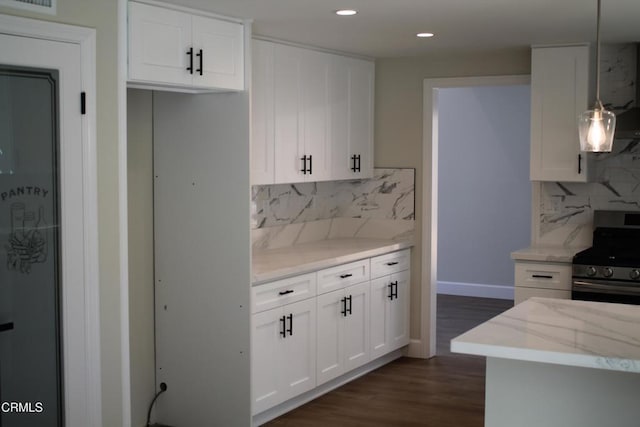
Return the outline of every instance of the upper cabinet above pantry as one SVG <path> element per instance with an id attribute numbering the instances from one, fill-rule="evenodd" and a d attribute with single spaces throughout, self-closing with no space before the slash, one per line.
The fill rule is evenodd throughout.
<path id="1" fill-rule="evenodd" d="M 129 5 L 128 22 L 128 86 L 132 87 L 187 92 L 240 91 L 245 89 L 244 56 L 244 26 L 242 22 L 203 12 L 181 8 L 152 1 L 137 2 L 131 1 Z"/>
<path id="2" fill-rule="evenodd" d="M 363 178 L 372 177 L 373 170 L 374 62 L 263 40 L 253 40 L 252 61 L 253 65 L 251 94 L 252 102 L 252 185 Z"/>

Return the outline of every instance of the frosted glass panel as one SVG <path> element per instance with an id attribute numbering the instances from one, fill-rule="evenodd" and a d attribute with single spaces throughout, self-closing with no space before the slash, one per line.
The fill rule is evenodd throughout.
<path id="1" fill-rule="evenodd" d="M 59 427 L 63 425 L 61 368 L 59 239 L 57 73 L 45 70 L 19 69 L 0 66 L 0 403 L 0 427 Z"/>

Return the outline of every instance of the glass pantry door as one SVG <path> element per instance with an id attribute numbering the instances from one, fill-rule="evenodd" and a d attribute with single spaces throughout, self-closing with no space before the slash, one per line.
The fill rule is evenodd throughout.
<path id="1" fill-rule="evenodd" d="M 59 237 L 60 233 L 59 173 L 58 71 L 14 67 L 0 65 L 0 427 L 63 427 L 62 345 L 60 300 L 61 294 Z"/>

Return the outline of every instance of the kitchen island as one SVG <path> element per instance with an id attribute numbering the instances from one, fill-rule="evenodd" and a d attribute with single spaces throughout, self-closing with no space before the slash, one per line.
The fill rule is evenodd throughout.
<path id="1" fill-rule="evenodd" d="M 451 341 L 451 352 L 487 356 L 485 423 L 486 427 L 527 426 L 634 427 L 640 426 L 640 306 L 541 298 L 532 298 L 456 338 Z"/>

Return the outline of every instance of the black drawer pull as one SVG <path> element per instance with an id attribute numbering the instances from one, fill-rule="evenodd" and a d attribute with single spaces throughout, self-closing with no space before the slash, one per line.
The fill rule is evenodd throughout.
<path id="1" fill-rule="evenodd" d="M 287 290 L 285 291 L 280 291 L 279 294 L 280 296 L 289 294 L 294 293 L 294 290 Z"/>
<path id="2" fill-rule="evenodd" d="M 389 295 L 387 297 L 391 300 L 393 300 L 394 295 L 393 288 L 393 283 L 389 283 L 387 286 L 389 289 Z"/>
<path id="3" fill-rule="evenodd" d="M 14 324 L 13 322 L 10 322 L 6 323 L 0 324 L 0 332 L 12 330 L 14 329 Z"/>
<path id="4" fill-rule="evenodd" d="M 346 304 L 347 298 L 345 297 L 340 300 L 340 301 L 342 305 L 341 315 L 342 313 L 343 317 L 346 317 L 347 315 L 347 308 Z"/>
<path id="5" fill-rule="evenodd" d="M 338 276 L 342 279 L 348 278 L 353 276 L 353 274 L 345 274 Z"/>
<path id="6" fill-rule="evenodd" d="M 195 71 L 198 73 L 202 76 L 203 74 L 203 51 L 201 48 L 196 55 L 198 58 L 199 56 L 200 68 Z"/>
<path id="7" fill-rule="evenodd" d="M 547 275 L 533 274 L 532 276 L 533 278 L 548 279 L 553 279 L 553 276 L 549 275 Z"/>
<path id="8" fill-rule="evenodd" d="M 397 262 L 393 261 L 395 262 L 390 262 L 386 263 L 387 266 L 391 266 L 399 264 L 399 262 Z"/>
<path id="9" fill-rule="evenodd" d="M 345 317 L 347 311 L 349 315 L 352 315 L 352 295 L 347 296 L 349 297 L 345 297 Z M 346 301 L 348 301 L 348 308 L 346 308 Z"/>

